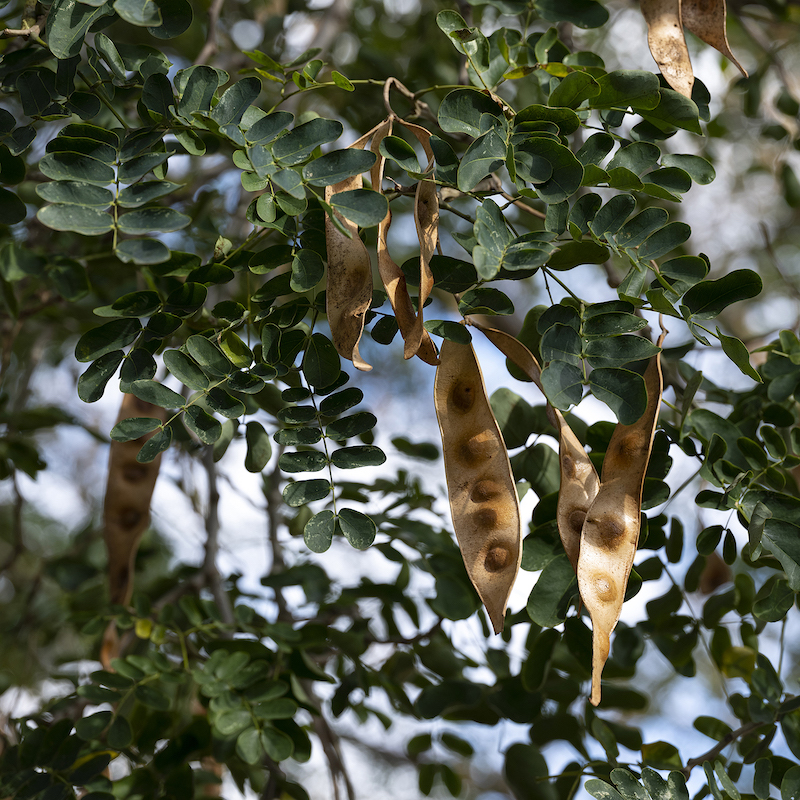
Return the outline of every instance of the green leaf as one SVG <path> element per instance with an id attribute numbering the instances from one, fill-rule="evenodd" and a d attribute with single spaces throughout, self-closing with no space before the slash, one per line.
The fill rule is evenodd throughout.
<path id="1" fill-rule="evenodd" d="M 621 147 L 608 164 L 606 170 L 621 168 L 626 169 L 638 176 L 656 166 L 661 155 L 659 148 L 651 143 L 640 141 Z"/>
<path id="2" fill-rule="evenodd" d="M 321 500 L 329 495 L 331 488 L 330 480 L 324 479 L 315 479 L 313 480 L 290 482 L 285 486 L 282 493 L 284 501 L 291 507 L 298 507 L 317 500 Z"/>
<path id="3" fill-rule="evenodd" d="M 310 385 L 316 389 L 323 389 L 335 382 L 341 372 L 341 363 L 339 355 L 330 339 L 322 333 L 314 333 L 308 340 L 302 364 L 303 372 Z"/>
<path id="4" fill-rule="evenodd" d="M 595 242 L 589 241 L 577 241 L 564 243 L 548 260 L 548 266 L 552 269 L 561 271 L 571 269 L 575 266 L 583 264 L 601 264 L 608 260 L 610 254 L 608 248 Z"/>
<path id="5" fill-rule="evenodd" d="M 377 531 L 375 523 L 369 516 L 354 510 L 345 508 L 340 510 L 337 519 L 338 526 L 350 545 L 354 548 L 360 550 L 366 549 L 373 543 Z"/>
<path id="6" fill-rule="evenodd" d="M 111 230 L 113 226 L 113 219 L 108 213 L 85 206 L 61 204 L 46 205 L 37 212 L 37 217 L 45 226 L 62 231 L 71 231 L 87 235 L 100 235 Z"/>
<path id="7" fill-rule="evenodd" d="M 50 203 L 67 204 L 94 207 L 101 209 L 107 208 L 113 202 L 113 195 L 110 190 L 88 183 L 77 181 L 56 181 L 47 183 L 36 185 L 36 193 L 46 201 Z"/>
<path id="8" fill-rule="evenodd" d="M 561 81 L 551 92 L 548 101 L 548 105 L 553 107 L 562 106 L 572 108 L 578 108 L 583 101 L 595 96 L 600 93 L 600 88 L 596 80 L 586 72 L 573 72 L 565 76 Z M 597 7 L 602 8 L 599 3 L 592 3 Z"/>
<path id="9" fill-rule="evenodd" d="M 716 176 L 714 168 L 706 159 L 695 155 L 675 154 L 664 154 L 660 162 L 666 167 L 677 167 L 688 173 L 694 182 L 703 185 L 711 183 Z"/>
<path id="10" fill-rule="evenodd" d="M 646 261 L 659 258 L 684 243 L 692 235 L 690 226 L 682 222 L 672 222 L 650 235 L 639 247 L 637 255 L 640 261 Z"/>
<path id="11" fill-rule="evenodd" d="M 456 322 L 441 320 L 426 320 L 424 323 L 424 328 L 431 333 L 456 342 L 462 344 L 469 344 L 472 338 L 471 334 L 467 327 Z"/>
<path id="12" fill-rule="evenodd" d="M 124 357 L 124 352 L 120 350 L 115 350 L 105 354 L 91 364 L 78 380 L 77 388 L 78 396 L 83 402 L 90 403 L 95 402 L 102 397 L 107 383 L 116 372 Z"/>
<path id="13" fill-rule="evenodd" d="M 166 450 L 170 446 L 172 439 L 172 429 L 168 427 L 155 433 L 142 447 L 136 457 L 136 460 L 141 463 L 148 463 L 152 461 L 162 452 Z"/>
<path id="14" fill-rule="evenodd" d="M 332 510 L 324 510 L 313 516 L 306 524 L 304 528 L 304 540 L 306 545 L 312 552 L 319 553 L 325 552 L 330 548 L 332 541 L 336 523 L 336 518 Z"/>
<path id="15" fill-rule="evenodd" d="M 383 451 L 378 447 L 371 445 L 344 447 L 332 453 L 331 458 L 331 463 L 335 466 L 341 469 L 354 469 L 369 466 L 378 466 L 382 464 L 386 461 L 386 457 Z"/>
<path id="16" fill-rule="evenodd" d="M 86 741 L 99 738 L 111 721 L 113 715 L 111 711 L 100 711 L 76 721 L 76 732 L 79 737 Z"/>
<path id="17" fill-rule="evenodd" d="M 192 431 L 205 444 L 213 444 L 219 439 L 222 434 L 222 425 L 213 417 L 196 405 L 188 405 L 185 411 L 184 418 L 184 423 L 188 430 Z"/>
<path id="18" fill-rule="evenodd" d="M 800 797 L 800 766 L 794 765 L 786 771 L 781 782 L 781 800 L 798 800 Z"/>
<path id="19" fill-rule="evenodd" d="M 256 144 L 264 145 L 275 139 L 293 120 L 293 116 L 290 112 L 282 111 L 276 111 L 261 118 L 245 131 L 245 139 L 249 142 Z"/>
<path id="20" fill-rule="evenodd" d="M 208 388 L 209 382 L 206 376 L 193 360 L 179 350 L 166 350 L 163 354 L 163 358 L 165 365 L 170 372 L 174 376 L 190 389 L 202 391 Z"/>
<path id="21" fill-rule="evenodd" d="M 671 89 L 659 88 L 660 100 L 656 106 L 638 106 L 639 109 L 648 109 L 640 112 L 643 118 L 655 126 L 667 132 L 673 131 L 676 127 L 698 134 L 702 134 L 702 129 L 699 122 L 699 110 L 694 101 Z"/>
<path id="22" fill-rule="evenodd" d="M 193 18 L 192 5 L 186 0 L 155 0 L 162 16 L 163 21 L 161 25 L 148 27 L 148 33 L 159 39 L 168 39 L 177 37 L 186 31 L 191 25 Z"/>
<path id="23" fill-rule="evenodd" d="M 159 264 L 168 261 L 170 257 L 170 250 L 163 242 L 150 238 L 138 238 L 136 239 L 129 239 L 119 242 L 114 252 L 117 257 L 124 263 L 145 264 Z"/>
<path id="24" fill-rule="evenodd" d="M 344 217 L 360 227 L 372 227 L 378 225 L 385 217 L 388 212 L 388 201 L 384 195 L 369 189 L 355 189 L 334 194 L 331 199 L 331 206 Z"/>
<path id="25" fill-rule="evenodd" d="M 620 423 L 624 425 L 630 425 L 637 421 L 646 410 L 648 398 L 643 378 L 637 373 L 628 370 L 612 368 L 599 368 L 592 371 L 589 377 L 589 382 L 593 395 L 610 407 L 617 417 Z"/>
<path id="26" fill-rule="evenodd" d="M 632 248 L 640 245 L 654 232 L 664 227 L 668 220 L 668 212 L 662 208 L 652 207 L 644 210 L 627 222 L 614 237 L 615 241 L 620 248 Z"/>
<path id="27" fill-rule="evenodd" d="M 334 416 L 342 413 L 357 405 L 362 401 L 364 396 L 362 391 L 354 386 L 341 391 L 324 398 L 320 403 L 319 407 L 320 413 L 326 416 Z"/>
<path id="28" fill-rule="evenodd" d="M 383 138 L 380 143 L 379 147 L 379 151 L 381 155 L 395 162 L 408 173 L 418 173 L 422 172 L 415 150 L 410 144 L 400 137 L 390 135 Z"/>
<path id="29" fill-rule="evenodd" d="M 342 418 L 329 424 L 326 428 L 326 436 L 330 439 L 336 442 L 342 441 L 362 434 L 374 428 L 377 423 L 377 418 L 371 413 L 362 411 Z"/>
<path id="30" fill-rule="evenodd" d="M 595 108 L 616 108 L 624 110 L 631 106 L 634 110 L 643 109 L 653 109 L 660 103 L 659 84 L 657 76 L 649 72 L 638 70 L 616 70 L 599 77 L 597 81 L 600 87 L 600 93 L 590 99 L 590 107 Z"/>
<path id="31" fill-rule="evenodd" d="M 553 361 L 541 371 L 541 381 L 547 397 L 553 406 L 563 411 L 567 410 L 571 406 L 578 403 L 582 396 L 582 386 L 583 376 L 581 368 L 563 361 Z"/>
<path id="32" fill-rule="evenodd" d="M 131 382 L 130 389 L 133 394 L 140 399 L 163 408 L 180 408 L 184 406 L 186 402 L 184 398 L 179 394 L 154 380 L 139 380 Z"/>
<path id="33" fill-rule="evenodd" d="M 282 732 L 272 727 L 264 727 L 261 732 L 261 741 L 267 755 L 275 761 L 279 762 L 288 758 L 294 753 L 295 747 L 294 743 L 291 738 Z"/>
<path id="34" fill-rule="evenodd" d="M 438 113 L 438 121 L 441 128 L 445 131 L 451 133 L 465 133 L 476 139 L 486 131 L 482 126 L 482 118 L 484 114 L 496 118 L 499 122 L 503 117 L 502 109 L 498 104 L 485 94 L 477 90 L 471 89 L 456 89 L 448 94 L 440 105 Z"/>
<path id="35" fill-rule="evenodd" d="M 762 378 L 750 363 L 750 354 L 743 342 L 737 338 L 723 334 L 717 326 L 717 334 L 719 338 L 724 352 L 735 364 L 746 375 L 759 383 L 763 383 Z"/>
<path id="36" fill-rule="evenodd" d="M 154 0 L 116 0 L 113 4 L 113 8 L 122 19 L 138 27 L 160 26 L 163 21 L 161 13 L 158 6 Z"/>
<path id="37" fill-rule="evenodd" d="M 514 307 L 510 298 L 502 292 L 491 287 L 483 287 L 469 290 L 462 295 L 458 305 L 460 313 L 465 316 L 472 314 L 506 315 L 514 313 Z"/>
<path id="38" fill-rule="evenodd" d="M 260 731 L 256 728 L 247 728 L 238 735 L 236 743 L 236 753 L 247 764 L 254 765 L 262 761 L 265 753 L 261 740 Z"/>
<path id="39" fill-rule="evenodd" d="M 111 429 L 110 436 L 112 440 L 120 442 L 126 442 L 138 439 L 150 432 L 162 426 L 161 420 L 153 418 L 129 418 L 119 422 Z"/>
<path id="40" fill-rule="evenodd" d="M 247 470 L 253 473 L 259 473 L 264 469 L 271 456 L 272 450 L 269 436 L 260 423 L 255 421 L 249 421 L 246 427 L 246 438 L 247 450 L 244 463 Z"/>
<path id="41" fill-rule="evenodd" d="M 272 151 L 276 160 L 290 166 L 300 163 L 310 156 L 315 149 L 322 144 L 333 141 L 343 133 L 343 126 L 341 122 L 322 118 L 316 118 L 298 126 L 276 139 L 272 147 Z"/>
<path id="42" fill-rule="evenodd" d="M 545 19 L 552 22 L 568 21 L 582 28 L 599 28 L 608 21 L 609 15 L 605 7 L 600 3 L 593 0 L 535 0 L 535 7 L 539 14 Z"/>
<path id="43" fill-rule="evenodd" d="M 328 460 L 324 453 L 314 450 L 306 450 L 306 451 L 283 453 L 278 460 L 278 465 L 281 470 L 288 473 L 309 472 L 317 472 L 325 468 L 328 464 Z"/>
<path id="44" fill-rule="evenodd" d="M 292 261 L 292 273 L 290 285 L 293 291 L 300 293 L 314 288 L 323 279 L 325 268 L 322 259 L 316 252 L 308 248 L 303 248 L 296 253 Z"/>
<path id="45" fill-rule="evenodd" d="M 131 234 L 138 234 L 152 231 L 167 232 L 179 230 L 190 224 L 191 218 L 171 208 L 157 207 L 148 207 L 123 213 L 119 219 L 119 229 L 123 232 Z"/>
<path id="46" fill-rule="evenodd" d="M 660 741 L 642 745 L 642 755 L 644 762 L 656 769 L 673 770 L 678 770 L 682 769 L 682 765 L 678 751 L 676 747 L 669 743 Z M 671 786 L 676 779 L 672 776 L 676 776 L 677 772 L 671 772 L 669 782 Z M 682 774 L 678 779 L 680 782 L 680 786 L 685 786 Z"/>
<path id="47" fill-rule="evenodd" d="M 710 319 L 714 318 L 731 304 L 757 296 L 761 292 L 762 283 L 760 276 L 751 270 L 745 269 L 732 271 L 718 280 L 702 281 L 688 290 L 684 296 L 683 301 L 694 319 Z"/>
<path id="48" fill-rule="evenodd" d="M 460 191 L 468 192 L 475 188 L 481 180 L 501 166 L 505 161 L 507 149 L 505 141 L 495 129 L 491 129 L 471 144 L 462 158 L 458 169 L 457 184 Z"/>
<path id="49" fill-rule="evenodd" d="M 792 523 L 777 519 L 769 518 L 765 520 L 761 542 L 780 562 L 787 576 L 789 587 L 795 592 L 800 591 L 800 528 Z"/>
<path id="50" fill-rule="evenodd" d="M 21 222 L 26 218 L 27 212 L 26 206 L 22 201 L 15 193 L 0 186 L 0 217 L 5 225 L 12 225 Z"/>
<path id="51" fill-rule="evenodd" d="M 91 25 L 103 17 L 109 14 L 109 10 L 105 2 L 98 4 L 86 4 L 73 0 L 55 0 L 49 10 L 47 29 L 47 45 L 55 57 L 59 59 L 68 59 L 80 53 L 86 33 Z"/>
<path id="52" fill-rule="evenodd" d="M 181 184 L 163 180 L 154 180 L 136 183 L 121 189 L 117 201 L 119 205 L 125 208 L 136 208 L 151 202 L 181 188 Z"/>
<path id="53" fill-rule="evenodd" d="M 223 377 L 232 373 L 235 368 L 219 348 L 203 336 L 195 334 L 189 337 L 186 342 L 186 348 L 189 354 L 200 366 L 206 372 L 217 377 Z"/>
<path id="54" fill-rule="evenodd" d="M 106 736 L 106 740 L 109 747 L 119 750 L 126 748 L 131 744 L 133 737 L 131 726 L 127 719 L 118 715 L 114 720 Z"/>
<path id="55" fill-rule="evenodd" d="M 587 224 L 589 228 L 596 237 L 608 239 L 620 229 L 636 206 L 636 199 L 630 194 L 620 194 L 613 197 L 597 212 L 592 221 Z"/>
<path id="56" fill-rule="evenodd" d="M 138 319 L 121 319 L 110 322 L 93 329 L 81 336 L 75 348 L 75 355 L 78 361 L 84 362 L 93 361 L 110 352 L 119 350 L 134 341 L 142 329 Z"/>
<path id="57" fill-rule="evenodd" d="M 589 341 L 584 349 L 584 355 L 592 367 L 622 367 L 632 362 L 643 361 L 650 358 L 659 352 L 659 348 L 644 337 L 628 334 L 604 339 L 596 339 Z"/>
<path id="58" fill-rule="evenodd" d="M 348 148 L 346 149 L 332 151 L 321 156 L 303 167 L 302 173 L 305 180 L 313 186 L 329 186 L 340 182 L 348 178 L 368 171 L 376 163 L 377 157 L 372 151 Z"/>
<path id="59" fill-rule="evenodd" d="M 524 148 L 528 152 L 534 153 L 549 162 L 552 170 L 552 175 L 545 181 L 535 185 L 537 193 L 542 200 L 549 204 L 560 203 L 564 201 L 580 188 L 584 173 L 583 167 L 569 149 L 560 144 L 549 139 L 538 137 L 526 141 L 517 147 L 516 152 Z"/>
<path id="60" fill-rule="evenodd" d="M 210 409 L 230 419 L 236 419 L 244 414 L 246 410 L 244 404 L 238 399 L 219 388 L 212 388 L 206 395 L 205 400 Z"/>
<path id="61" fill-rule="evenodd" d="M 532 590 L 527 603 L 527 613 L 536 624 L 545 627 L 552 627 L 564 621 L 570 601 L 577 593 L 577 581 L 567 556 L 562 554 L 551 561 L 544 568 Z"/>

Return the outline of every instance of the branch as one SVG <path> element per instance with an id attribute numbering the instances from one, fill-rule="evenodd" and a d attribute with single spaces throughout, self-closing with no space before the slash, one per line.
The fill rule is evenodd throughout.
<path id="1" fill-rule="evenodd" d="M 502 191 L 500 193 L 502 197 L 511 203 L 532 215 L 544 220 L 546 217 L 545 213 L 538 210 L 527 204 L 521 200 L 515 199 L 509 193 Z"/>
<path id="2" fill-rule="evenodd" d="M 206 42 L 195 60 L 193 64 L 204 64 L 214 55 L 218 52 L 219 48 L 217 40 L 217 32 L 218 22 L 221 12 L 224 0 L 213 0 L 209 8 L 208 15 L 208 28 Z"/>
<path id="3" fill-rule="evenodd" d="M 713 747 L 700 756 L 689 760 L 682 771 L 687 779 L 693 768 L 713 759 L 716 756 L 724 749 L 738 739 L 760 728 L 773 723 L 754 722 L 752 721 L 730 732 Z"/>

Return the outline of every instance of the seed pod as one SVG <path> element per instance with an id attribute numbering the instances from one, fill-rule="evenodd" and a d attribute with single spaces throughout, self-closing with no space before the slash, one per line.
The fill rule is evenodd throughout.
<path id="1" fill-rule="evenodd" d="M 580 595 L 591 616 L 593 627 L 592 704 L 597 705 L 601 697 L 600 678 L 610 647 L 610 635 L 619 618 L 627 584 L 637 547 L 640 530 L 642 493 L 645 475 L 653 443 L 662 393 L 662 377 L 659 354 L 651 358 L 644 375 L 648 398 L 645 414 L 632 425 L 617 424 L 604 459 L 599 491 L 587 514 L 582 530 L 577 573 Z M 663 332 L 658 342 L 659 347 L 664 339 Z"/>
<path id="2" fill-rule="evenodd" d="M 372 302 L 373 281 L 370 255 L 359 236 L 358 226 L 337 212 L 333 212 L 342 226 L 351 236 L 345 235 L 326 214 L 325 228 L 328 262 L 328 270 L 326 292 L 326 309 L 333 343 L 340 355 L 352 361 L 358 370 L 369 371 L 373 367 L 361 358 L 358 345 L 363 332 L 366 314 Z M 325 188 L 324 198 L 326 203 L 330 203 L 332 197 L 337 193 L 363 188 L 363 177 L 359 174 Z M 350 148 L 361 149 L 376 129 L 373 129 L 351 145 Z"/>
<path id="3" fill-rule="evenodd" d="M 104 506 L 104 538 L 108 554 L 108 572 L 111 603 L 125 605 L 130 601 L 133 589 L 134 563 L 140 540 L 149 523 L 151 500 L 159 470 L 161 458 L 160 454 L 150 463 L 139 463 L 135 458 L 143 445 L 155 432 L 127 442 L 112 441 L 110 448 L 107 484 Z M 150 417 L 165 421 L 166 413 L 163 409 L 139 399 L 132 394 L 124 394 L 117 422 L 132 417 Z M 116 631 L 112 623 L 104 638 L 103 650 L 105 663 L 115 656 L 117 647 Z"/>
<path id="4" fill-rule="evenodd" d="M 446 477 L 454 529 L 469 577 L 488 612 L 495 633 L 502 631 L 508 598 L 521 562 L 521 524 L 516 488 L 503 440 L 489 404 L 479 365 L 471 346 L 445 340 L 441 349 L 434 390 L 435 405 L 442 437 Z"/>
<path id="5" fill-rule="evenodd" d="M 557 521 L 560 538 L 573 569 L 577 571 L 582 528 L 586 513 L 596 497 L 599 487 L 599 479 L 595 468 L 577 437 L 559 410 L 555 409 L 548 403 L 546 407 L 549 419 L 558 432 L 559 441 L 560 484 L 557 511 Z M 507 333 L 473 322 L 502 353 L 513 362 L 543 391 L 540 378 L 541 369 L 536 359 L 524 344 Z"/>
<path id="6" fill-rule="evenodd" d="M 648 43 L 651 53 L 667 83 L 675 90 L 690 98 L 694 79 L 692 67 L 685 39 L 681 14 L 681 0 L 641 0 L 641 9 L 648 27 Z"/>
<path id="7" fill-rule="evenodd" d="M 727 39 L 726 24 L 726 0 L 682 0 L 681 13 L 683 26 L 707 44 L 715 48 L 735 65 L 745 78 L 749 75 L 732 53 Z"/>
<path id="8" fill-rule="evenodd" d="M 415 311 L 407 288 L 405 275 L 389 254 L 387 238 L 391 222 L 391 210 L 378 226 L 377 247 L 377 256 L 379 273 L 395 315 L 399 329 L 404 341 L 404 357 L 409 358 L 417 354 L 424 362 L 434 365 L 438 364 L 438 357 L 429 333 L 422 326 L 421 305 L 419 314 Z M 372 188 L 382 192 L 383 173 L 386 159 L 379 152 L 380 142 L 392 132 L 393 119 L 389 118 L 377 130 L 372 140 L 371 148 L 378 158 L 371 171 Z"/>

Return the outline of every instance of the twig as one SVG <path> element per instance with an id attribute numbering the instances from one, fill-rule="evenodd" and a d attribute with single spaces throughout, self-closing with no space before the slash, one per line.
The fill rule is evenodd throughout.
<path id="1" fill-rule="evenodd" d="M 727 734 L 714 746 L 700 756 L 689 760 L 682 771 L 687 778 L 694 767 L 699 766 L 712 759 L 724 750 L 728 746 L 738 739 L 760 728 L 770 724 L 771 723 L 757 722 L 751 721 Z"/>
<path id="2" fill-rule="evenodd" d="M 500 193 L 503 198 L 526 212 L 543 220 L 546 218 L 546 214 L 534 208 L 521 200 L 515 198 L 505 191 L 501 191 Z"/>
<path id="3" fill-rule="evenodd" d="M 220 497 L 217 483 L 216 466 L 214 461 L 212 448 L 208 447 L 203 456 L 203 463 L 208 479 L 208 505 L 205 516 L 206 541 L 203 571 L 218 607 L 224 624 L 232 625 L 236 623 L 229 597 L 224 589 L 216 561 L 219 548 L 219 515 L 218 511 Z"/>
<path id="4" fill-rule="evenodd" d="M 392 87 L 396 88 L 398 91 L 411 101 L 413 108 L 409 118 L 416 118 L 424 116 L 435 122 L 438 118 L 433 113 L 427 103 L 421 101 L 415 93 L 411 91 L 395 77 L 390 77 L 384 82 L 383 98 L 385 107 L 387 112 L 390 117 L 399 117 L 393 109 L 390 102 L 390 94 Z"/>
<path id="5" fill-rule="evenodd" d="M 217 32 L 218 22 L 221 12 L 224 0 L 212 0 L 208 13 L 208 30 L 205 44 L 193 63 L 198 64 L 204 64 L 214 55 L 218 52 Z"/>
<path id="6" fill-rule="evenodd" d="M 767 227 L 764 222 L 760 222 L 759 225 L 764 241 L 765 249 L 771 261 L 773 267 L 781 279 L 792 295 L 796 298 L 800 298 L 800 290 L 784 271 L 782 266 L 779 261 L 772 245 Z"/>
<path id="7" fill-rule="evenodd" d="M 328 763 L 333 786 L 334 800 L 340 800 L 340 795 L 338 782 L 340 776 L 344 782 L 349 800 L 355 800 L 356 795 L 352 783 L 343 763 L 339 741 L 339 737 L 331 727 L 323 715 L 321 707 L 321 702 L 314 692 L 313 687 L 309 682 L 304 682 L 306 691 L 311 699 L 320 709 L 319 715 L 315 715 L 312 723 L 314 731 L 319 739 Z"/>

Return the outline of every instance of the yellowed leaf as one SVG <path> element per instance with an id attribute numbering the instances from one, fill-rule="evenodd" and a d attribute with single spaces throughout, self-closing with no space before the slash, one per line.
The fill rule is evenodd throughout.
<path id="1" fill-rule="evenodd" d="M 648 27 L 648 42 L 651 53 L 667 82 L 673 89 L 690 98 L 694 80 L 691 62 L 685 40 L 681 15 L 681 0 L 641 0 L 641 9 Z"/>
<path id="2" fill-rule="evenodd" d="M 685 28 L 703 41 L 716 49 L 736 66 L 745 78 L 749 75 L 733 54 L 728 43 L 726 27 L 726 0 L 682 0 L 682 21 Z"/>
<path id="3" fill-rule="evenodd" d="M 515 484 L 506 450 L 488 400 L 479 365 L 471 346 L 445 340 L 442 345 L 434 390 L 435 405 L 442 437 L 446 477 L 454 529 L 469 577 L 485 606 L 495 632 L 502 631 L 507 601 L 521 562 L 521 521 Z"/>
<path id="4" fill-rule="evenodd" d="M 599 491 L 586 516 L 582 529 L 577 574 L 581 598 L 591 616 L 593 627 L 592 703 L 597 706 L 601 697 L 601 674 L 609 653 L 610 635 L 618 621 L 639 538 L 641 518 L 641 502 L 645 475 L 654 438 L 662 391 L 662 378 L 659 354 L 652 358 L 644 374 L 648 398 L 647 410 L 638 421 L 631 425 L 617 424 L 604 459 Z"/>

